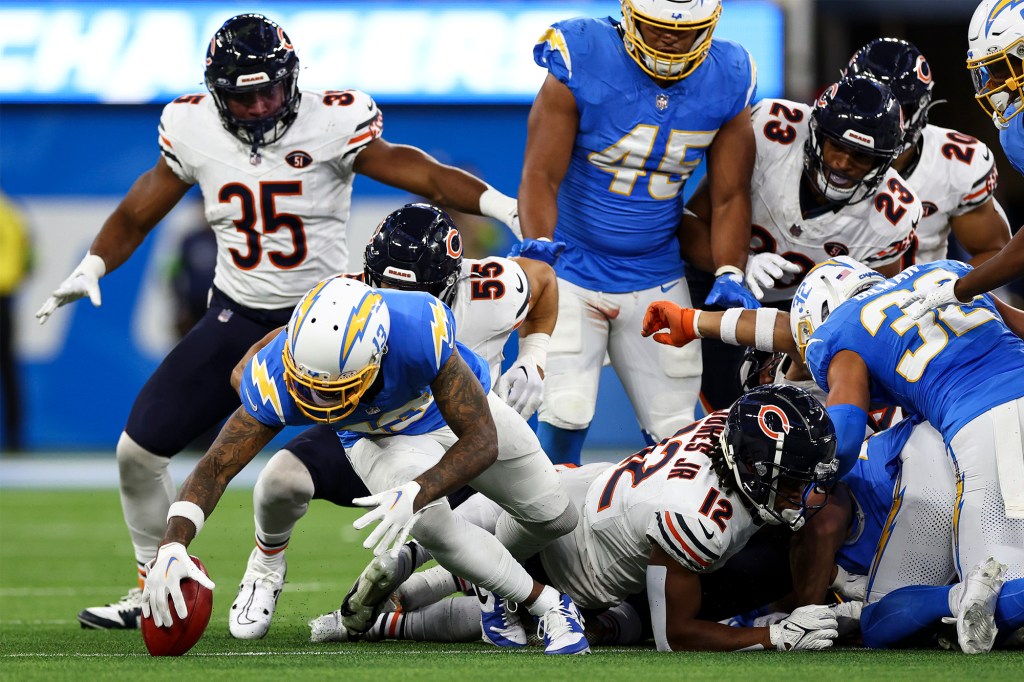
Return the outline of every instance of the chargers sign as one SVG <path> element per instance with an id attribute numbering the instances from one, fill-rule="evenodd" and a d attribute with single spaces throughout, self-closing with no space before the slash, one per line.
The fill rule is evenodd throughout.
<path id="1" fill-rule="evenodd" d="M 500 3 L 432 2 L 298 2 L 256 3 L 243 9 L 262 12 L 285 27 L 302 62 L 301 86 L 310 89 L 356 88 L 366 90 L 382 102 L 521 103 L 531 102 L 546 73 L 532 62 L 532 45 L 552 22 L 570 17 L 618 15 L 616 2 L 605 0 L 598 2 L 506 2 Z M 8 102 L 73 102 L 138 103 L 161 102 L 182 93 L 203 90 L 203 57 L 209 39 L 224 20 L 242 10 L 236 5 L 203 2 L 160 5 L 145 3 L 77 3 L 15 2 L 0 6 L 0 100 Z M 782 95 L 784 22 L 781 8 L 766 0 L 730 1 L 715 35 L 740 41 L 752 54 L 759 65 L 759 95 L 768 97 Z"/>

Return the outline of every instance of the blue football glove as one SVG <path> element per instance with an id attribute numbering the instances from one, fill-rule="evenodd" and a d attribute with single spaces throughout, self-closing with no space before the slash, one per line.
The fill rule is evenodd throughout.
<path id="1" fill-rule="evenodd" d="M 514 257 L 519 256 L 545 262 L 553 267 L 557 260 L 566 247 L 566 243 L 559 241 L 552 241 L 548 239 L 536 239 L 524 238 L 521 242 L 514 245 L 509 253 L 509 257 Z"/>
<path id="2" fill-rule="evenodd" d="M 756 309 L 761 307 L 760 303 L 749 289 L 744 286 L 742 275 L 734 273 L 725 273 L 717 277 L 711 290 L 705 301 L 705 305 L 716 305 L 724 308 L 741 307 L 749 309 Z"/>

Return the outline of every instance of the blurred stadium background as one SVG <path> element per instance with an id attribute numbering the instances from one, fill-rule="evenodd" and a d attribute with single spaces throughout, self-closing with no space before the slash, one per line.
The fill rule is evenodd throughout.
<path id="1" fill-rule="evenodd" d="M 35 322 L 33 312 L 82 257 L 101 224 L 137 176 L 157 159 L 156 128 L 162 106 L 178 94 L 204 91 L 202 58 L 208 39 L 225 18 L 243 11 L 260 11 L 285 26 L 303 63 L 299 86 L 308 89 L 363 88 L 384 108 L 386 140 L 420 146 L 444 161 L 470 169 L 507 194 L 516 194 L 530 103 L 545 73 L 532 63 L 531 45 L 551 21 L 576 15 L 619 16 L 618 1 L 447 1 L 365 2 L 322 1 L 229 3 L 83 2 L 35 2 L 9 0 L 0 7 L 0 188 L 24 212 L 30 235 L 33 268 L 12 295 L 14 360 L 20 381 L 21 441 L 4 425 L 0 484 L 14 484 L 15 462 L 81 452 L 111 454 L 135 394 L 186 325 L 187 271 L 182 269 L 183 248 L 203 248 L 194 234 L 205 226 L 192 194 L 151 236 L 128 263 L 102 281 L 103 307 L 81 302 L 57 312 L 44 327 Z M 936 78 L 935 98 L 948 101 L 933 110 L 931 121 L 978 136 L 996 151 L 1002 175 L 998 195 L 1015 227 L 1024 221 L 1024 182 L 1001 154 L 995 130 L 975 104 L 965 62 L 967 22 L 978 0 L 728 0 L 716 35 L 742 42 L 758 62 L 758 97 L 785 97 L 808 101 L 835 78 L 853 50 L 880 34 L 908 38 L 927 55 Z M 588 448 L 630 450 L 641 443 L 639 431 L 615 374 L 607 367 Z M 355 183 L 349 240 L 351 269 L 361 269 L 362 246 L 381 217 L 410 198 L 361 177 Z M 506 229 L 482 218 L 462 221 L 471 254 L 506 253 L 512 239 Z"/>

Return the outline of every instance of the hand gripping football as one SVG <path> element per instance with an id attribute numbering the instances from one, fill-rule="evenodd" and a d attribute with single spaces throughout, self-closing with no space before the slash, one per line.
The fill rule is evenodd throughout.
<path id="1" fill-rule="evenodd" d="M 156 627 L 151 616 L 142 618 L 141 628 L 143 639 L 151 656 L 181 656 L 192 648 L 203 635 L 211 617 L 213 594 L 211 590 L 190 579 L 184 579 L 180 584 L 187 608 L 188 614 L 184 620 L 179 620 L 172 603 L 170 609 L 174 623 L 168 628 Z M 191 556 L 192 560 L 203 573 L 209 575 L 202 563 L 196 556 Z"/>

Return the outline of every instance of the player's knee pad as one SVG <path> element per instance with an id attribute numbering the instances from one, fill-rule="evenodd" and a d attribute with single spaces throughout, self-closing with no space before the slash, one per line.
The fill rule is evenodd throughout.
<path id="1" fill-rule="evenodd" d="M 310 473 L 305 464 L 290 451 L 283 448 L 273 455 L 258 477 L 254 490 L 254 503 L 257 507 L 278 504 L 301 505 L 307 504 L 314 494 L 315 487 Z"/>
<path id="2" fill-rule="evenodd" d="M 126 489 L 145 484 L 165 476 L 170 462 L 169 458 L 155 454 L 143 448 L 130 437 L 126 432 L 122 432 L 116 447 L 116 457 L 118 465 L 120 482 L 122 489 Z"/>
<path id="3" fill-rule="evenodd" d="M 538 414 L 539 420 L 561 429 L 576 431 L 588 428 L 594 416 L 596 405 L 596 386 L 590 387 L 574 381 L 565 375 L 558 383 L 545 386 L 545 397 Z"/>
<path id="4" fill-rule="evenodd" d="M 528 527 L 536 534 L 546 536 L 552 540 L 571 532 L 576 528 L 579 520 L 579 516 L 578 511 L 575 505 L 569 503 L 560 515 L 554 518 L 546 521 L 537 521 L 533 522 L 521 520 L 519 522 Z"/>

